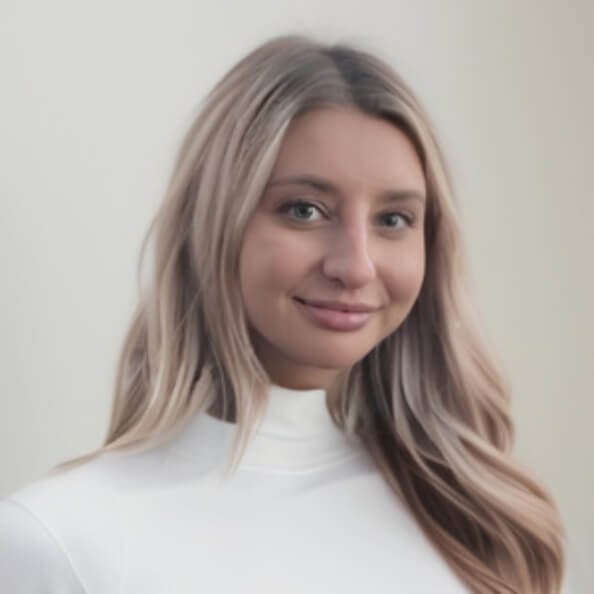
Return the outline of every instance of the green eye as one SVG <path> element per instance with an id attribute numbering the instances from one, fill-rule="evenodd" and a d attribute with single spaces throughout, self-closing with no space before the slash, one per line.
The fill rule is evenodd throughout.
<path id="1" fill-rule="evenodd" d="M 323 216 L 324 214 L 320 207 L 312 203 L 300 200 L 302 201 L 293 201 L 286 203 L 280 208 L 280 212 L 288 215 L 294 220 L 302 222 L 308 222 L 318 220 L 313 217 L 315 210 Z M 398 225 L 398 219 L 404 220 L 404 227 L 411 227 L 413 222 L 413 217 L 401 212 L 390 212 L 379 216 L 384 226 L 394 230 L 399 230 L 403 228 L 403 225 Z"/>
<path id="2" fill-rule="evenodd" d="M 405 221 L 405 225 L 410 226 L 412 223 L 412 218 L 409 216 L 402 213 L 396 212 L 394 213 L 389 213 L 385 215 L 383 215 L 384 219 L 389 219 L 390 221 L 394 221 L 395 219 L 400 218 L 404 220 Z M 386 226 L 392 227 L 396 227 L 396 225 L 389 224 Z"/>
<path id="3" fill-rule="evenodd" d="M 318 210 L 320 213 L 320 209 L 316 206 L 310 203 L 302 201 L 295 201 L 286 204 L 281 208 L 281 212 L 290 214 L 293 213 L 293 218 L 302 221 L 307 221 L 312 220 L 310 216 L 314 210 Z"/>

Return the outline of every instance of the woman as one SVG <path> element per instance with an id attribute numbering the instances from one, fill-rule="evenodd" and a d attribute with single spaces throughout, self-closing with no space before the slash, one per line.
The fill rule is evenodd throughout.
<path id="1" fill-rule="evenodd" d="M 325 45 L 297 35 L 275 38 L 257 48 L 232 68 L 212 90 L 183 142 L 166 195 L 147 237 L 154 237 L 154 276 L 141 298 L 121 354 L 111 422 L 105 443 L 98 451 L 59 466 L 54 473 L 14 493 L 2 503 L 0 515 L 0 580 L 12 592 L 100 593 L 115 592 L 248 592 L 559 593 L 564 575 L 564 530 L 552 497 L 511 459 L 512 435 L 508 387 L 480 335 L 466 284 L 463 246 L 457 210 L 445 164 L 428 118 L 410 89 L 391 68 L 375 56 L 348 45 Z"/>

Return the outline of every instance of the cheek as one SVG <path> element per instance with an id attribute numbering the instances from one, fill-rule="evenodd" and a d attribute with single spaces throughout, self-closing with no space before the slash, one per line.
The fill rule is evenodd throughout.
<path id="1" fill-rule="evenodd" d="M 281 235 L 259 227 L 255 227 L 246 234 L 241 250 L 239 266 L 240 284 L 244 300 L 248 306 L 263 307 L 263 302 L 273 299 L 284 298 L 290 293 L 299 288 L 301 280 L 306 276 L 307 264 L 311 258 L 308 254 L 304 252 L 303 245 L 291 240 L 291 236 L 286 234 Z"/>
<path id="2" fill-rule="evenodd" d="M 423 283 L 425 271 L 425 256 L 422 246 L 412 250 L 406 251 L 400 254 L 397 258 L 384 262 L 384 271 L 385 286 L 393 301 L 397 301 L 404 302 L 416 299 Z"/>

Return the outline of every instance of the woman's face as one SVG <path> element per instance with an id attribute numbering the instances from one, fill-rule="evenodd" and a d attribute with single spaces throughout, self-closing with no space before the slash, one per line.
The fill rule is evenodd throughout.
<path id="1" fill-rule="evenodd" d="M 273 382 L 295 389 L 329 388 L 340 372 L 349 368 L 399 327 L 411 309 L 420 291 L 425 271 L 424 224 L 426 187 L 421 163 L 411 142 L 398 128 L 386 121 L 346 108 L 324 108 L 301 115 L 291 123 L 260 203 L 248 222 L 242 242 L 240 257 L 240 288 L 250 327 L 255 350 Z M 372 311 L 345 313 L 332 308 L 306 305 L 309 301 L 330 301 L 367 306 Z"/>

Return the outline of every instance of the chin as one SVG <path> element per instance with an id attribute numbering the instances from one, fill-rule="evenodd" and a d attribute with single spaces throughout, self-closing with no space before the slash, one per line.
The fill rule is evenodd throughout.
<path id="1" fill-rule="evenodd" d="M 341 353 L 334 350 L 331 353 L 327 351 L 320 352 L 318 356 L 310 351 L 308 352 L 306 357 L 292 356 L 293 360 L 299 361 L 301 365 L 306 366 L 316 367 L 324 369 L 333 369 L 338 370 L 348 368 L 352 366 L 366 356 L 367 352 L 361 352 L 363 351 L 345 353 Z"/>

